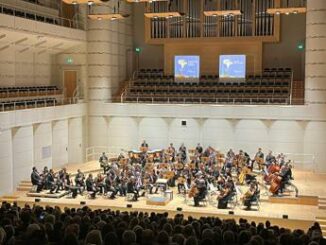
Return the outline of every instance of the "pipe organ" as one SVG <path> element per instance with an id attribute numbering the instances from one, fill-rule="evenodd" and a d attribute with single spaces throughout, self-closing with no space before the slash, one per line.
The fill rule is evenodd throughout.
<path id="1" fill-rule="evenodd" d="M 266 13 L 267 8 L 275 8 L 287 5 L 291 1 L 298 1 L 296 0 L 287 0 L 285 4 L 283 0 L 171 0 L 169 1 L 154 1 L 146 5 L 145 12 L 157 13 L 164 12 L 168 14 L 170 12 L 178 12 L 181 16 L 175 17 L 169 16 L 163 17 L 155 17 L 145 21 L 147 31 L 145 35 L 148 42 L 159 43 L 163 40 L 173 39 L 212 38 L 246 38 L 250 37 L 260 41 L 274 42 L 279 40 L 280 16 Z M 204 11 L 220 11 L 227 14 L 219 15 L 215 15 L 205 16 Z M 238 15 L 226 13 L 232 10 L 237 10 L 242 13 Z"/>

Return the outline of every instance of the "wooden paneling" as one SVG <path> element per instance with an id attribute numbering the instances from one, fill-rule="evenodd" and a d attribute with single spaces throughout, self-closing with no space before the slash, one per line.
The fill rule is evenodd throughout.
<path id="1" fill-rule="evenodd" d="M 67 98 L 73 98 L 74 92 L 76 88 L 77 84 L 77 72 L 75 71 L 64 71 L 64 86 Z"/>
<path id="2" fill-rule="evenodd" d="M 175 42 L 165 43 L 164 48 L 164 69 L 166 74 L 174 74 L 174 55 L 199 55 L 201 64 L 200 71 L 201 69 L 201 74 L 218 74 L 218 64 L 219 56 L 223 54 L 243 54 L 247 56 L 247 74 L 260 74 L 262 69 L 262 42 L 258 41 L 250 42 L 241 42 L 237 41 L 223 42 L 197 42 Z"/>

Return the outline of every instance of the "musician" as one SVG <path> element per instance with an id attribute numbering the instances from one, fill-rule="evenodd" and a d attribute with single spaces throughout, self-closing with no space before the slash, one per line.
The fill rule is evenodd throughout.
<path id="1" fill-rule="evenodd" d="M 80 188 L 78 188 L 78 189 L 81 195 L 82 195 L 83 192 L 85 188 L 85 177 L 84 172 L 83 174 L 79 168 L 77 171 L 77 173 L 75 177 L 75 185 Z"/>
<path id="2" fill-rule="evenodd" d="M 161 153 L 159 152 L 155 152 L 155 154 L 153 160 L 154 163 L 158 163 L 162 162 L 162 160 Z"/>
<path id="3" fill-rule="evenodd" d="M 256 162 L 260 171 L 262 168 L 262 162 L 264 158 L 264 153 L 262 152 L 262 148 L 258 148 L 258 150 L 256 154 L 255 153 L 254 162 Z"/>
<path id="4" fill-rule="evenodd" d="M 258 184 L 257 182 L 252 182 L 250 185 L 249 189 L 244 195 L 242 198 L 243 204 L 245 206 L 245 210 L 250 210 L 252 202 L 256 200 L 257 198 L 257 194 L 259 193 L 259 189 Z"/>
<path id="5" fill-rule="evenodd" d="M 118 190 L 115 185 L 115 178 L 112 174 L 108 172 L 104 182 L 104 186 L 105 192 L 106 194 L 111 193 L 109 198 L 112 199 L 114 199 L 118 191 Z"/>
<path id="6" fill-rule="evenodd" d="M 203 147 L 199 144 L 201 143 L 198 143 L 195 150 L 196 150 L 196 155 L 198 155 L 200 157 L 201 156 L 203 152 Z"/>
<path id="7" fill-rule="evenodd" d="M 219 195 L 217 199 L 218 199 L 218 208 L 221 209 L 226 209 L 228 204 L 228 201 L 231 199 L 234 192 L 234 188 L 235 188 L 233 181 L 231 177 L 228 177 L 225 183 L 225 185 L 223 189 L 221 190 Z"/>
<path id="8" fill-rule="evenodd" d="M 86 180 L 86 189 L 90 194 L 91 198 L 95 198 L 96 194 L 99 190 L 97 189 L 94 181 L 93 178 L 92 174 L 89 174 Z"/>
<path id="9" fill-rule="evenodd" d="M 175 160 L 176 151 L 174 145 L 173 147 L 173 143 L 170 143 L 170 144 L 167 151 L 170 157 L 169 161 L 174 162 Z"/>
<path id="10" fill-rule="evenodd" d="M 187 150 L 183 142 L 179 148 L 179 152 L 181 159 L 182 162 L 185 163 L 186 163 L 187 154 Z"/>
<path id="11" fill-rule="evenodd" d="M 53 169 L 50 169 L 49 173 L 47 174 L 46 181 L 46 185 L 50 190 L 50 194 L 53 194 L 54 192 L 58 193 L 59 189 L 59 186 L 55 180 L 55 175 Z"/>
<path id="12" fill-rule="evenodd" d="M 124 172 L 121 172 L 120 175 L 117 175 L 116 180 L 116 187 L 121 197 L 122 196 L 126 196 L 127 190 L 127 178 L 125 176 Z"/>
<path id="13" fill-rule="evenodd" d="M 37 186 L 36 191 L 36 192 L 40 192 L 42 189 L 43 188 L 42 179 L 36 167 L 33 167 L 32 170 L 31 177 L 31 181 L 33 186 Z"/>
<path id="14" fill-rule="evenodd" d="M 199 206 L 199 202 L 204 199 L 205 199 L 207 192 L 207 188 L 205 180 L 203 175 L 200 174 L 195 181 L 195 184 L 198 190 L 197 194 L 195 194 L 194 199 L 194 206 L 197 207 Z"/>
<path id="15" fill-rule="evenodd" d="M 143 141 L 141 144 L 140 150 L 145 153 L 146 152 L 147 152 L 149 147 L 148 143 L 144 140 Z"/>
<path id="16" fill-rule="evenodd" d="M 235 156 L 235 154 L 232 149 L 228 149 L 230 150 L 228 151 L 226 156 L 227 156 L 228 159 L 233 159 Z"/>
<path id="17" fill-rule="evenodd" d="M 285 155 L 282 153 L 278 154 L 278 156 L 276 157 L 276 161 L 277 161 L 280 167 L 282 167 L 285 163 Z"/>
<path id="18" fill-rule="evenodd" d="M 148 173 L 147 178 L 148 183 L 147 184 L 149 189 L 149 193 L 153 195 L 153 190 L 155 186 L 155 191 L 154 193 L 157 194 L 159 187 L 160 186 L 156 185 L 157 175 L 156 176 L 155 171 L 154 169 L 152 173 Z"/>
<path id="19" fill-rule="evenodd" d="M 133 176 L 128 180 L 127 185 L 127 193 L 131 193 L 134 194 L 132 201 L 133 199 L 133 201 L 137 201 L 139 196 L 139 193 L 137 189 L 136 188 L 136 180 L 134 176 Z"/>
<path id="20" fill-rule="evenodd" d="M 292 175 L 292 168 L 291 161 L 290 161 L 286 163 L 281 167 L 281 169 L 279 175 L 281 178 L 281 182 L 279 190 L 279 192 L 283 193 L 284 190 L 286 185 L 288 184 L 292 185 L 295 189 L 296 193 L 296 196 L 298 196 L 298 191 L 297 187 L 290 183 L 290 181 L 294 179 Z"/>
<path id="21" fill-rule="evenodd" d="M 272 164 L 273 161 L 275 161 L 275 156 L 273 156 L 272 151 L 268 151 L 270 152 L 267 154 L 265 159 L 265 163 L 267 167 L 271 164 Z"/>
<path id="22" fill-rule="evenodd" d="M 186 186 L 184 185 L 187 185 L 187 177 L 185 175 L 181 174 L 177 179 L 177 184 L 178 194 L 180 194 L 183 190 L 184 194 L 186 194 Z"/>
<path id="23" fill-rule="evenodd" d="M 100 167 L 103 168 L 104 173 L 104 175 L 109 168 L 108 159 L 108 158 L 105 153 L 106 152 L 103 152 L 99 159 Z"/>
<path id="24" fill-rule="evenodd" d="M 98 173 L 94 180 L 95 184 L 97 190 L 99 190 L 100 194 L 104 194 L 105 187 L 104 182 L 104 176 L 103 178 L 102 174 Z"/>
<path id="25" fill-rule="evenodd" d="M 117 160 L 117 162 L 120 162 L 121 159 L 125 159 L 125 157 L 123 153 L 121 152 L 118 157 Z"/>

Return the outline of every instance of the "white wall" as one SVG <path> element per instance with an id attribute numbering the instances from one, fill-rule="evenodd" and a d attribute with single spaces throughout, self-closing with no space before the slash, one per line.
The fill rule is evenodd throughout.
<path id="1" fill-rule="evenodd" d="M 72 118 L 68 120 L 68 162 L 71 163 L 80 163 L 84 161 L 84 152 L 85 154 L 84 148 L 85 150 L 84 143 L 84 120 L 81 116 L 77 118 Z"/>
<path id="2" fill-rule="evenodd" d="M 30 174 L 33 166 L 33 126 L 26 126 L 22 127 L 12 128 L 12 136 L 13 170 L 13 187 L 15 188 L 21 180 L 30 178 Z"/>
<path id="3" fill-rule="evenodd" d="M 0 134 L 0 188 L 0 195 L 7 193 L 9 193 L 13 189 L 12 185 L 13 173 L 13 169 L 12 148 L 12 135 L 11 130 L 3 130 Z"/>
<path id="4" fill-rule="evenodd" d="M 68 162 L 68 120 L 66 119 L 67 120 L 53 121 L 52 124 L 52 164 L 54 168 L 61 167 L 67 164 Z"/>
<path id="5" fill-rule="evenodd" d="M 50 85 L 53 80 L 52 77 L 52 67 L 53 63 L 51 54 L 47 53 L 38 54 L 32 50 L 21 52 L 19 51 L 25 48 L 12 46 L 0 52 L 0 82 L 1 86 L 29 86 L 46 85 Z"/>
<path id="6" fill-rule="evenodd" d="M 317 171 L 326 172 L 326 124 L 326 114 L 324 106 L 320 105 L 308 106 L 226 106 L 204 105 L 162 105 L 138 104 L 93 103 L 89 112 L 89 146 L 106 146 L 112 149 L 137 149 L 144 138 L 148 142 L 151 148 L 166 148 L 171 141 L 178 147 L 183 141 L 188 148 L 193 148 L 199 142 L 206 147 L 210 145 L 225 152 L 230 148 L 237 150 L 242 149 L 253 155 L 260 146 L 265 152 L 270 151 L 297 154 L 309 154 L 306 159 L 313 165 L 305 166 Z M 181 120 L 187 120 L 187 126 L 181 126 Z"/>
<path id="7" fill-rule="evenodd" d="M 34 138 L 33 136 L 34 144 L 34 165 L 38 170 L 42 170 L 46 165 L 49 168 L 53 167 L 52 166 L 52 126 L 50 122 L 45 123 L 35 124 L 34 125 Z M 48 147 L 49 147 L 51 155 L 47 156 L 42 154 L 43 150 Z"/>

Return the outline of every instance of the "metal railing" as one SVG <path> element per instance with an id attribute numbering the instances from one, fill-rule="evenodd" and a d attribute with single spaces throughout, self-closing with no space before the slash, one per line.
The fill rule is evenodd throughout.
<path id="1" fill-rule="evenodd" d="M 59 5 L 60 6 L 57 1 L 51 0 L 23 0 L 21 1 L 27 2 L 33 4 L 39 5 L 43 7 L 46 7 L 54 9 L 59 9 Z"/>
<path id="2" fill-rule="evenodd" d="M 113 147 L 97 146 L 94 146 L 86 148 L 86 160 L 87 162 L 91 161 L 98 160 L 104 151 L 108 157 L 109 158 L 113 158 L 118 156 L 121 151 L 125 151 L 124 150 L 118 147 Z"/>
<path id="3" fill-rule="evenodd" d="M 239 95 L 238 97 L 230 96 L 230 95 L 222 97 L 190 96 L 186 96 L 182 97 L 176 96 L 171 95 L 162 97 L 158 96 L 129 96 L 126 94 L 122 94 L 120 98 L 113 99 L 113 101 L 120 101 L 120 103 L 140 103 L 159 104 L 163 103 L 166 104 L 233 104 L 263 105 L 304 105 L 305 103 L 303 99 L 292 99 L 289 97 L 285 98 L 279 97 L 272 98 L 254 97 L 247 97 Z"/>
<path id="4" fill-rule="evenodd" d="M 4 112 L 18 110 L 29 109 L 33 109 L 45 107 L 55 107 L 59 106 L 72 104 L 76 104 L 78 102 L 73 98 L 45 98 L 43 99 L 27 100 L 17 101 L 19 100 L 15 101 L 0 102 L 0 112 Z"/>
<path id="5" fill-rule="evenodd" d="M 41 22 L 70 28 L 77 29 L 85 30 L 85 26 L 83 22 L 79 21 L 77 21 L 52 15 L 43 13 L 33 10 L 29 10 L 0 3 L 0 14 L 5 14 L 27 19 Z"/>

